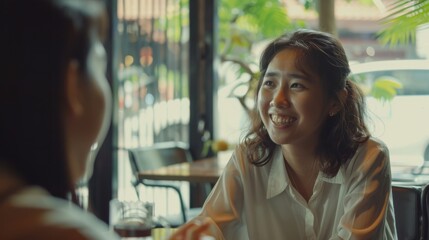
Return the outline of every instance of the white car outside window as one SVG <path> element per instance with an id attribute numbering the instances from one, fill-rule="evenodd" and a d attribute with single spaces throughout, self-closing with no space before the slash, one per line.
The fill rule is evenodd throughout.
<path id="1" fill-rule="evenodd" d="M 406 166 L 417 167 L 429 162 L 429 60 L 393 60 L 391 61 L 381 61 L 365 63 L 351 64 L 352 73 L 351 77 L 357 81 L 361 81 L 368 87 L 381 78 L 387 78 L 394 79 L 402 84 L 402 88 L 397 89 L 397 95 L 392 99 L 387 101 L 383 101 L 376 99 L 370 94 L 366 96 L 369 119 L 369 126 L 372 135 L 381 139 L 386 143 L 390 151 L 391 166 Z"/>

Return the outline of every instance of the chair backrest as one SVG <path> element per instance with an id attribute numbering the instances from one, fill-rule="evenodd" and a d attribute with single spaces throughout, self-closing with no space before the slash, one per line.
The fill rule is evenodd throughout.
<path id="1" fill-rule="evenodd" d="M 132 183 L 134 186 L 138 197 L 140 200 L 140 196 L 138 186 L 140 183 L 146 186 L 151 187 L 169 189 L 177 192 L 180 205 L 180 213 L 177 217 L 169 218 L 168 221 L 172 227 L 178 227 L 187 221 L 186 210 L 186 206 L 181 191 L 181 185 L 174 184 L 172 181 L 165 182 L 161 181 L 139 179 L 138 176 L 139 172 L 143 170 L 151 170 L 174 164 L 193 161 L 187 144 L 180 142 L 165 142 L 163 143 L 157 143 L 149 147 L 129 149 L 127 149 L 130 163 L 134 176 Z"/>
<path id="2" fill-rule="evenodd" d="M 150 147 L 128 149 L 130 164 L 134 174 L 135 174 L 142 170 L 151 170 L 170 165 L 178 163 L 187 162 L 192 161 L 192 157 L 189 151 L 188 147 L 185 143 L 177 142 L 166 142 L 162 143 L 157 143 Z"/>
<path id="3" fill-rule="evenodd" d="M 429 184 L 423 188 L 422 197 L 422 210 L 423 214 L 422 221 L 422 232 L 423 240 L 429 240 Z"/>
<path id="4" fill-rule="evenodd" d="M 422 214 L 421 205 L 421 188 L 416 186 L 392 186 L 392 191 L 394 206 L 395 217 L 398 239 L 405 240 L 416 240 L 420 239 L 421 233 L 421 218 Z"/>

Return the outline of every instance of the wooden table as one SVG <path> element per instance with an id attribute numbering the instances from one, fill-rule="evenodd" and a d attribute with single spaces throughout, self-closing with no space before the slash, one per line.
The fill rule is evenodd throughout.
<path id="1" fill-rule="evenodd" d="M 190 182 L 211 183 L 216 183 L 229 159 L 230 159 L 232 152 L 228 152 L 226 153 L 220 153 L 218 156 L 199 160 L 193 162 L 176 164 L 153 170 L 147 170 L 139 173 L 139 178 L 143 179 L 158 180 L 186 181 Z M 409 166 L 392 166 L 392 167 L 393 181 L 406 183 L 415 182 L 414 178 L 419 177 L 409 173 L 413 167 Z M 426 174 L 425 182 L 429 182 L 429 175 Z"/>
<path id="2" fill-rule="evenodd" d="M 139 178 L 143 179 L 158 180 L 167 180 L 180 181 L 197 182 L 212 183 L 216 183 L 229 159 L 232 153 L 221 153 L 217 155 L 219 156 L 197 160 L 192 162 L 176 164 L 152 170 L 143 171 L 139 173 Z"/>

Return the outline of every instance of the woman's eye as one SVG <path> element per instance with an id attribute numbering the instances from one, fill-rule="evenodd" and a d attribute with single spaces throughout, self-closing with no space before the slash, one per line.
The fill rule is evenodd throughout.
<path id="1" fill-rule="evenodd" d="M 273 81 L 268 79 L 269 80 L 264 80 L 263 85 L 266 86 L 270 87 L 274 86 L 274 82 Z"/>
<path id="2" fill-rule="evenodd" d="M 302 84 L 298 83 L 292 83 L 290 87 L 293 88 L 304 88 L 304 86 Z"/>

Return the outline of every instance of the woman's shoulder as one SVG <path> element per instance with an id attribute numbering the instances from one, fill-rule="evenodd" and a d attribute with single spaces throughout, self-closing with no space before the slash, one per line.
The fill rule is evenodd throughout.
<path id="1" fill-rule="evenodd" d="M 46 193 L 43 189 L 34 187 L 25 189 L 13 196 L 6 202 L 0 206 L 0 213 L 3 217 L 0 221 L 0 228 L 5 230 L 0 232 L 0 239 L 24 239 L 29 236 L 32 239 L 42 239 L 46 237 L 54 240 L 56 235 L 62 239 L 119 239 L 109 229 L 106 224 L 103 223 L 90 213 L 84 211 L 73 204 L 65 200 L 55 198 Z"/>
<path id="2" fill-rule="evenodd" d="M 248 147 L 243 143 L 239 143 L 235 148 L 231 157 L 230 162 L 236 165 L 236 167 L 241 169 L 245 171 L 252 169 L 256 171 L 267 168 L 269 169 L 271 166 L 274 159 L 275 161 L 278 157 L 278 154 L 281 153 L 280 148 L 280 146 L 275 147 L 269 160 L 266 164 L 260 165 L 256 165 L 251 162 L 248 155 L 249 151 Z M 267 151 L 265 154 L 269 154 Z M 281 159 L 283 159 L 282 156 Z"/>
<path id="3" fill-rule="evenodd" d="M 249 164 L 253 166 L 253 164 L 251 164 L 249 160 L 248 155 L 250 153 L 250 149 L 248 147 L 245 143 L 241 143 L 237 145 L 236 146 L 233 152 L 232 158 L 237 162 L 247 165 Z"/>
<path id="4" fill-rule="evenodd" d="M 248 161 L 246 153 L 246 146 L 242 143 L 238 144 L 237 144 L 232 152 L 230 159 L 228 163 L 231 164 L 233 164 L 236 168 L 240 168 L 240 169 L 244 168 L 248 166 Z"/>
<path id="5" fill-rule="evenodd" d="M 352 158 L 344 165 L 344 171 L 349 172 L 348 176 L 352 173 L 360 173 L 369 171 L 375 167 L 381 167 L 385 169 L 390 168 L 389 157 L 389 151 L 386 145 L 382 140 L 372 137 L 360 144 Z"/>
<path id="6" fill-rule="evenodd" d="M 380 139 L 373 137 L 369 137 L 368 140 L 360 144 L 360 145 L 357 150 L 357 153 L 362 152 L 366 153 L 381 154 L 385 156 L 389 154 L 389 151 L 385 143 Z"/>
<path id="7" fill-rule="evenodd" d="M 234 169 L 239 172 L 247 172 L 249 168 L 255 167 L 254 166 L 254 165 L 250 163 L 250 162 L 247 155 L 248 151 L 247 146 L 243 143 L 239 143 L 241 144 L 237 144 L 232 152 L 231 156 L 228 162 L 227 167 L 230 171 Z"/>

